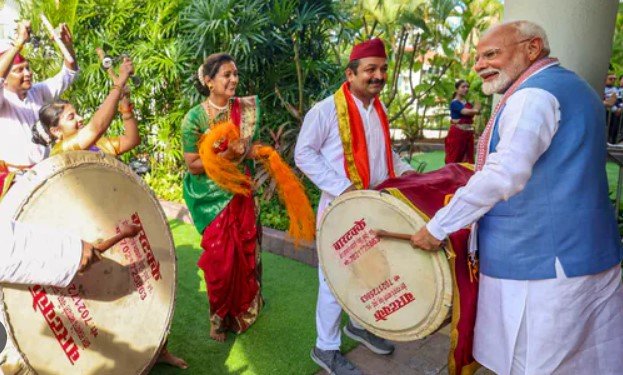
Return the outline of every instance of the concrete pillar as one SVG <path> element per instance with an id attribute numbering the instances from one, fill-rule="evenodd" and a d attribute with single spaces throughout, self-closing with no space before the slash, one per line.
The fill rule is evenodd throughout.
<path id="1" fill-rule="evenodd" d="M 619 0 L 505 0 L 503 21 L 526 20 L 535 22 L 544 28 L 548 36 L 552 56 L 560 59 L 561 65 L 576 72 L 591 84 L 599 94 L 603 94 L 605 76 L 607 72 L 612 50 L 612 43 Z"/>

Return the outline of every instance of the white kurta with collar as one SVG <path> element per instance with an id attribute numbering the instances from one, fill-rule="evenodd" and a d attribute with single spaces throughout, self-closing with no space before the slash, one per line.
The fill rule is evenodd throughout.
<path id="1" fill-rule="evenodd" d="M 620 374 L 623 368 L 623 290 L 621 284 L 621 270 L 619 266 L 596 275 L 567 278 L 560 263 L 556 260 L 557 278 L 544 280 L 510 280 L 494 278 L 481 274 L 473 357 L 485 366 L 500 374 Z M 517 91 L 509 98 L 499 120 L 500 141 L 495 151 L 489 155 L 482 170 L 474 175 L 465 187 L 458 190 L 449 204 L 438 212 L 426 226 L 432 235 L 439 239 L 478 220 L 499 201 L 506 200 L 521 191 L 530 178 L 533 166 L 549 146 L 557 130 L 560 118 L 559 103 L 553 95 L 541 89 L 528 88 Z"/>
<path id="2" fill-rule="evenodd" d="M 31 165 L 39 162 L 45 158 L 47 151 L 46 147 L 32 143 L 32 127 L 38 119 L 38 112 L 41 107 L 59 96 L 62 92 L 66 90 L 78 74 L 63 65 L 60 72 L 54 76 L 42 82 L 33 84 L 27 92 L 25 100 L 21 100 L 16 93 L 6 89 L 4 79 L 0 78 L 0 159 L 10 164 L 24 166 Z"/>
<path id="3" fill-rule="evenodd" d="M 316 104 L 306 115 L 297 142 L 295 152 L 295 163 L 322 192 L 318 207 L 317 222 L 318 224 L 325 209 L 334 198 L 338 196 L 351 185 L 345 171 L 343 146 L 338 127 L 337 114 L 333 95 Z M 376 186 L 388 178 L 389 174 L 386 162 L 385 142 L 380 119 L 372 103 L 366 109 L 361 101 L 353 96 L 363 122 L 370 165 L 370 186 Z M 341 308 L 326 283 L 321 269 L 319 266 L 319 290 L 316 313 L 317 339 L 316 346 L 323 350 L 338 350 L 340 346 L 339 324 L 341 313 Z M 393 152 L 393 164 L 396 177 L 413 168 L 402 160 L 397 154 Z"/>

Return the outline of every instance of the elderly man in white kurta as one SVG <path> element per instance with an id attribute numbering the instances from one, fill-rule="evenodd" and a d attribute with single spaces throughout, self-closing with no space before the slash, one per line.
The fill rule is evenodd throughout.
<path id="1" fill-rule="evenodd" d="M 623 257 L 617 225 L 609 202 L 606 176 L 605 121 L 601 100 L 594 90 L 576 74 L 561 67 L 556 59 L 549 58 L 549 47 L 546 35 L 541 27 L 525 20 L 495 26 L 482 37 L 477 48 L 476 71 L 483 78 L 483 92 L 504 94 L 479 142 L 476 172 L 465 187 L 457 191 L 450 203 L 433 217 L 426 227 L 412 237 L 413 247 L 434 250 L 447 235 L 476 221 L 470 246 L 479 252 L 481 277 L 473 356 L 482 364 L 500 374 L 621 374 L 623 366 L 623 293 L 620 262 Z"/>
<path id="2" fill-rule="evenodd" d="M 378 96 L 387 78 L 387 64 L 384 46 L 381 40 L 375 39 L 354 46 L 346 73 L 348 80 L 336 93 L 317 104 L 307 113 L 296 145 L 295 156 L 296 164 L 322 192 L 318 208 L 317 219 L 318 224 L 324 210 L 333 199 L 346 191 L 376 186 L 388 178 L 412 171 L 411 166 L 402 161 L 391 149 L 387 116 Z M 340 354 L 340 326 L 341 308 L 328 287 L 321 269 L 319 267 L 319 290 L 316 314 L 317 342 L 310 356 L 316 363 L 332 374 L 360 374 L 359 370 Z M 352 320 L 343 331 L 352 338 L 361 342 L 377 354 L 389 354 L 394 350 L 392 345 L 366 331 Z M 360 145 L 358 150 L 353 150 L 353 145 Z M 357 113 L 357 118 L 348 114 Z"/>
<path id="3" fill-rule="evenodd" d="M 41 106 L 57 97 L 70 86 L 76 77 L 78 68 L 75 57 L 73 62 L 65 61 L 61 71 L 53 77 L 42 82 L 32 84 L 32 74 L 28 61 L 19 53 L 24 45 L 30 38 L 30 22 L 23 22 L 18 25 L 17 36 L 13 44 L 4 50 L 0 58 L 0 160 L 7 164 L 10 171 L 27 168 L 37 163 L 47 156 L 47 149 L 32 142 L 32 128 L 38 119 L 38 113 Z M 61 28 L 61 38 L 70 52 L 74 56 L 70 32 L 64 24 Z"/>

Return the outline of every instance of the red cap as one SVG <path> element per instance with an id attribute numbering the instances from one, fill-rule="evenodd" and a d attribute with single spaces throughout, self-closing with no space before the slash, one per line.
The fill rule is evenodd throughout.
<path id="1" fill-rule="evenodd" d="M 17 53 L 14 58 L 13 62 L 12 63 L 13 65 L 18 64 L 20 64 L 27 61 L 24 56 L 19 53 Z M 0 56 L 2 56 L 6 51 L 0 53 Z"/>
<path id="2" fill-rule="evenodd" d="M 387 58 L 383 41 L 379 38 L 375 38 L 355 45 L 350 55 L 349 61 L 357 60 L 362 58 L 371 57 L 376 57 Z"/>

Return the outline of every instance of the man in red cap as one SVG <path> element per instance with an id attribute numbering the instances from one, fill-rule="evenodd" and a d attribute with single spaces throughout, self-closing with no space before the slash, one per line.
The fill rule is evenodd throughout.
<path id="1" fill-rule="evenodd" d="M 17 35 L 12 46 L 2 52 L 0 56 L 0 119 L 2 126 L 0 141 L 0 174 L 3 167 L 13 170 L 26 168 L 42 160 L 46 155 L 46 150 L 43 146 L 35 145 L 32 141 L 32 128 L 38 119 L 39 108 L 59 95 L 66 90 L 76 77 L 78 68 L 74 54 L 71 36 L 67 25 L 61 24 L 61 39 L 73 57 L 73 62 L 66 61 L 58 74 L 51 78 L 36 84 L 32 84 L 32 73 L 28 62 L 20 53 L 24 45 L 30 38 L 30 21 L 25 21 L 18 24 Z"/>
<path id="2" fill-rule="evenodd" d="M 295 152 L 295 163 L 322 192 L 318 208 L 318 223 L 324 210 L 334 198 L 345 192 L 357 189 L 368 189 L 377 185 L 386 179 L 413 171 L 410 165 L 404 162 L 392 151 L 386 110 L 378 97 L 386 82 L 388 67 L 384 44 L 380 39 L 373 39 L 354 46 L 345 72 L 347 80 L 335 94 L 316 104 L 306 115 L 298 139 Z M 319 267 L 319 290 L 316 314 L 317 342 L 310 355 L 316 363 L 332 374 L 360 374 L 359 370 L 340 353 L 340 326 L 341 308 L 327 285 L 322 271 Z M 362 343 L 377 354 L 389 354 L 393 352 L 393 345 L 367 331 L 351 320 L 344 328 L 344 332 L 350 337 Z"/>

